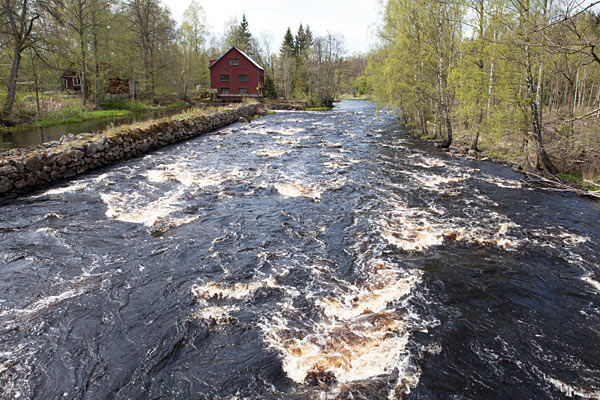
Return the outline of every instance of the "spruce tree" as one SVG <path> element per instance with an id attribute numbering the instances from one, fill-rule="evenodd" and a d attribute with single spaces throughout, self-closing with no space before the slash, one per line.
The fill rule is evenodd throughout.
<path id="1" fill-rule="evenodd" d="M 243 14 L 242 20 L 239 26 L 235 29 L 233 33 L 232 44 L 239 49 L 248 54 L 252 52 L 252 35 L 248 28 L 249 24 L 246 18 L 245 14 Z"/>
<path id="2" fill-rule="evenodd" d="M 288 27 L 286 34 L 285 34 L 283 43 L 280 51 L 282 56 L 286 56 L 291 54 L 293 51 L 295 47 L 295 43 L 293 34 L 291 33 L 291 29 Z"/>
<path id="3" fill-rule="evenodd" d="M 309 49 L 313 44 L 313 35 L 310 29 L 309 25 L 307 25 L 305 31 L 305 45 L 306 49 Z"/>
<path id="4" fill-rule="evenodd" d="M 295 41 L 294 54 L 297 56 L 301 56 L 305 54 L 306 46 L 306 35 L 303 27 L 302 24 L 300 24 L 297 35 L 296 34 Z"/>
<path id="5" fill-rule="evenodd" d="M 249 24 L 244 14 L 243 13 L 243 17 L 239 28 L 241 42 L 243 43 L 243 51 L 249 51 L 251 46 L 251 41 L 252 35 L 249 30 L 248 28 Z"/>

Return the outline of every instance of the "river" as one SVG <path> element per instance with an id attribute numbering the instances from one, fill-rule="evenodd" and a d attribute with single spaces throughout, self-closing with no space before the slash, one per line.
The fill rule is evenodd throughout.
<path id="1" fill-rule="evenodd" d="M 565 193 L 548 192 L 528 186 L 519 173 L 493 162 L 460 159 L 409 139 L 391 112 L 378 113 L 369 102 L 346 101 L 330 113 L 282 112 L 245 124 L 239 123 L 215 132 L 0 205 L 0 399 L 240 399 L 535 398 L 600 398 L 600 213 L 596 203 Z"/>

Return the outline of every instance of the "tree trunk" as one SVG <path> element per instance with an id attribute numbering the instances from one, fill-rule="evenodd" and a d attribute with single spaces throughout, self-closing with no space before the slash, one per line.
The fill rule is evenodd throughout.
<path id="1" fill-rule="evenodd" d="M 524 44 L 525 62 L 526 84 L 528 92 L 529 105 L 531 114 L 533 136 L 536 148 L 536 154 L 539 160 L 547 171 L 554 175 L 558 173 L 558 171 L 551 161 L 545 150 L 543 142 L 543 138 L 541 120 L 542 122 L 538 99 L 542 97 L 538 95 L 532 71 L 532 64 L 531 59 L 532 55 L 530 47 L 530 37 L 529 28 L 531 15 L 530 17 L 529 1 L 527 2 L 526 7 L 521 10 L 521 18 L 525 18 L 525 29 Z M 547 0 L 544 5 L 547 6 Z M 540 66 L 542 62 L 540 59 Z"/>
<path id="2" fill-rule="evenodd" d="M 36 100 L 37 117 L 39 118 L 40 114 L 40 109 L 39 88 L 39 81 L 34 57 L 35 57 L 33 50 L 31 53 L 31 62 L 34 81 Z"/>
<path id="3" fill-rule="evenodd" d="M 434 114 L 434 121 L 433 126 L 434 124 L 434 130 L 433 134 L 434 138 L 438 139 L 439 126 L 438 128 L 439 120 L 439 108 L 437 108 Z"/>
<path id="4" fill-rule="evenodd" d="M 99 44 L 97 32 L 93 32 L 93 40 L 94 62 L 94 78 L 95 84 L 94 103 L 95 109 L 98 110 L 99 108 L 100 86 L 100 76 L 99 53 Z"/>
<path id="5" fill-rule="evenodd" d="M 85 39 L 84 32 L 83 21 L 80 21 L 80 36 L 81 58 L 81 78 L 82 76 L 81 82 L 82 104 L 82 108 L 85 109 L 87 104 L 87 83 L 86 62 L 86 58 Z"/>
<path id="6" fill-rule="evenodd" d="M 536 100 L 537 97 L 535 93 L 536 89 L 531 71 L 530 54 L 527 42 L 525 47 L 526 51 L 526 56 L 527 86 L 530 93 L 530 104 L 533 133 L 536 149 L 536 153 L 539 160 L 547 171 L 554 175 L 558 173 L 558 171 L 551 161 L 546 152 L 543 143 L 542 127 L 539 123 L 541 119 L 538 104 Z"/>
<path id="7" fill-rule="evenodd" d="M 8 82 L 8 88 L 6 101 L 3 112 L 3 118 L 9 118 L 12 113 L 16 94 L 18 74 L 19 69 L 21 60 L 22 43 L 16 39 L 14 49 L 13 61 L 11 71 Z"/>
<path id="8" fill-rule="evenodd" d="M 452 142 L 452 127 L 449 110 L 445 100 L 445 91 L 443 73 L 443 62 L 441 53 L 441 49 L 438 49 L 438 94 L 439 98 L 440 108 L 444 115 L 446 127 L 447 127 L 447 137 L 444 141 L 441 146 L 444 148 L 449 148 Z"/>

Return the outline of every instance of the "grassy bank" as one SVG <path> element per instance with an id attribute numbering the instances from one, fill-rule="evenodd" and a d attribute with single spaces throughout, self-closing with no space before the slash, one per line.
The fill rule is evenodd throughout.
<path id="1" fill-rule="evenodd" d="M 183 108 L 190 105 L 186 102 L 170 101 L 157 106 L 154 102 L 143 102 L 138 100 L 120 99 L 105 99 L 100 103 L 101 110 L 82 109 L 79 97 L 56 94 L 48 95 L 40 95 L 40 111 L 38 116 L 38 106 L 34 94 L 19 94 L 16 100 L 12 120 L 8 126 L 0 126 L 0 133 L 8 133 L 71 123 L 76 123 L 93 120 L 125 117 L 138 112 Z"/>

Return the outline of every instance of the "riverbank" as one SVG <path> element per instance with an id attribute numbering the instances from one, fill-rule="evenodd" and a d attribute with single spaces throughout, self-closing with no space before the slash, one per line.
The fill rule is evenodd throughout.
<path id="1" fill-rule="evenodd" d="M 6 126 L 0 125 L 0 133 L 16 133 L 33 129 L 45 128 L 64 124 L 77 123 L 112 118 L 124 118 L 133 115 L 134 113 L 151 112 L 158 112 L 173 109 L 181 109 L 191 106 L 186 102 L 174 102 L 164 105 L 158 105 L 148 104 L 134 100 L 126 100 L 116 99 L 103 105 L 103 110 L 84 110 L 78 105 L 70 105 L 59 108 L 56 111 L 48 113 L 41 117 L 37 117 L 32 115 L 22 116 L 16 120 L 4 122 Z"/>
<path id="2" fill-rule="evenodd" d="M 450 147 L 446 150 L 453 155 L 470 159 L 475 159 L 483 161 L 488 160 L 508 166 L 517 171 L 525 174 L 528 180 L 531 184 L 555 191 L 567 191 L 574 192 L 582 196 L 589 197 L 596 199 L 600 206 L 600 175 L 596 174 L 585 174 L 581 171 L 566 171 L 563 169 L 556 177 L 544 171 L 538 171 L 528 167 L 525 163 L 511 152 L 501 152 L 496 149 L 492 149 L 481 147 L 479 152 L 469 151 L 469 139 L 467 134 L 459 134 Z M 429 136 L 415 136 L 420 140 L 432 143 L 439 147 L 444 140 Z"/>
<path id="3" fill-rule="evenodd" d="M 64 136 L 61 140 L 21 149 L 16 149 L 0 154 L 0 196 L 16 195 L 28 192 L 60 180 L 73 177 L 91 170 L 114 164 L 118 162 L 139 156 L 162 147 L 198 136 L 223 127 L 240 120 L 250 121 L 257 113 L 262 112 L 258 103 L 238 106 L 237 108 L 226 107 L 215 109 L 198 108 L 186 111 L 169 118 L 116 127 L 97 133 Z"/>

